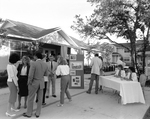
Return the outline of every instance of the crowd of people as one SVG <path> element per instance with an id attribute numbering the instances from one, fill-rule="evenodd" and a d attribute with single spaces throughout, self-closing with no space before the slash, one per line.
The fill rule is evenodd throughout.
<path id="1" fill-rule="evenodd" d="M 7 66 L 8 77 L 7 82 L 10 92 L 8 107 L 6 113 L 7 116 L 15 116 L 16 114 L 12 113 L 19 111 L 21 107 L 21 100 L 23 96 L 24 98 L 24 108 L 27 108 L 27 112 L 22 115 L 25 117 L 30 117 L 32 116 L 34 100 L 37 104 L 37 107 L 35 115 L 37 117 L 39 117 L 41 112 L 42 105 L 46 105 L 45 100 L 45 98 L 49 98 L 50 96 L 50 89 L 52 89 L 52 97 L 56 98 L 57 97 L 56 92 L 56 78 L 57 76 L 61 76 L 60 87 L 60 102 L 57 106 L 62 107 L 64 103 L 64 95 L 66 94 L 67 97 L 69 101 L 73 101 L 72 100 L 71 96 L 68 90 L 70 78 L 70 68 L 69 68 L 67 60 L 60 56 L 57 57 L 57 60 L 55 60 L 55 55 L 51 54 L 47 57 L 46 55 L 39 52 L 36 52 L 32 60 L 27 56 L 23 56 L 20 61 L 19 56 L 16 53 L 12 53 L 9 58 L 9 63 Z M 98 94 L 99 91 L 102 90 L 102 86 L 99 82 L 99 76 L 103 75 L 103 69 L 104 67 L 103 58 L 97 54 L 95 54 L 95 56 L 91 61 L 91 79 L 89 84 L 89 88 L 87 91 L 88 94 L 90 94 L 92 89 L 93 83 L 95 80 L 95 94 Z M 124 63 L 121 58 L 117 63 L 119 64 L 116 68 L 114 76 L 120 78 L 124 80 L 137 81 L 137 76 L 135 72 L 135 69 L 132 67 L 125 68 L 125 63 Z M 17 94 L 18 96 L 18 106 L 16 109 L 15 104 L 15 103 L 17 99 Z M 49 60 L 46 59 L 48 58 Z"/>
<path id="2" fill-rule="evenodd" d="M 21 98 L 24 97 L 24 108 L 28 109 L 27 110 L 23 115 L 25 117 L 30 117 L 32 116 L 34 100 L 37 104 L 37 106 L 35 116 L 38 117 L 40 116 L 42 105 L 46 105 L 45 100 L 45 98 L 49 98 L 50 96 L 50 87 L 52 84 L 52 95 L 55 99 L 57 97 L 56 94 L 56 76 L 61 76 L 61 80 L 60 85 L 61 86 L 60 93 L 60 104 L 58 104 L 59 107 L 63 106 L 64 102 L 64 94 L 66 94 L 70 102 L 72 99 L 68 89 L 70 78 L 70 69 L 67 62 L 63 57 L 59 56 L 56 62 L 55 60 L 55 56 L 51 54 L 51 55 L 48 56 L 49 60 L 48 61 L 46 55 L 41 53 L 42 52 L 36 52 L 32 60 L 27 56 L 23 56 L 21 60 L 18 58 L 20 58 L 18 54 L 14 53 L 11 54 L 9 58 L 9 63 L 7 66 L 8 77 L 7 82 L 9 89 L 10 92 L 7 111 L 6 110 L 6 115 L 12 117 L 16 115 L 14 112 L 16 112 L 20 111 L 21 105 Z M 18 96 L 18 107 L 15 106 L 15 102 L 17 101 L 17 94 Z"/>

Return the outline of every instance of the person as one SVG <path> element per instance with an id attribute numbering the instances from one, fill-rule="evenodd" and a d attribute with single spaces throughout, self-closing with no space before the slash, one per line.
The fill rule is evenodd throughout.
<path id="1" fill-rule="evenodd" d="M 60 94 L 60 104 L 58 104 L 59 107 L 63 106 L 64 102 L 64 95 L 66 92 L 66 95 L 70 102 L 71 100 L 72 102 L 71 96 L 68 90 L 69 83 L 70 79 L 70 69 L 68 65 L 67 64 L 66 58 L 65 60 L 63 57 L 60 57 L 58 60 L 59 65 L 58 66 L 56 70 L 56 75 L 61 75 L 61 81 L 60 85 L 61 89 Z"/>
<path id="2" fill-rule="evenodd" d="M 48 76 L 44 76 L 44 81 L 45 85 L 43 86 L 45 86 L 43 92 L 43 98 L 42 105 L 46 105 L 45 101 L 45 97 L 46 93 L 48 80 Z M 43 54 L 43 59 L 42 60 L 45 64 L 47 60 L 46 61 L 46 56 L 47 55 Z M 46 65 L 47 65 L 47 64 L 46 63 Z"/>
<path id="3" fill-rule="evenodd" d="M 135 68 L 133 67 L 129 67 L 128 72 L 125 78 L 127 80 L 134 81 L 138 82 L 137 75 L 135 72 Z"/>
<path id="4" fill-rule="evenodd" d="M 6 112 L 6 116 L 11 116 L 11 117 L 16 115 L 17 114 L 12 114 L 12 111 L 16 111 L 15 112 L 19 111 L 19 110 L 15 108 L 15 103 L 17 98 L 18 84 L 17 69 L 15 65 L 15 62 L 16 64 L 18 60 L 19 62 L 19 55 L 15 53 L 11 53 L 13 54 L 10 54 L 9 59 L 9 64 L 7 66 L 7 71 L 8 75 L 7 84 L 10 92 L 9 99 L 8 107 Z"/>
<path id="5" fill-rule="evenodd" d="M 58 61 L 61 56 L 59 52 L 57 55 L 57 57 L 56 61 L 58 62 Z"/>
<path id="6" fill-rule="evenodd" d="M 51 61 L 47 62 L 48 68 L 48 83 L 47 87 L 46 98 L 49 98 L 50 90 L 50 83 L 52 86 L 52 96 L 55 97 L 56 97 L 56 93 L 55 95 L 56 91 L 56 75 L 55 70 L 56 72 L 57 66 L 58 64 L 54 61 L 55 57 L 54 59 L 54 55 L 49 55 L 49 60 Z"/>
<path id="7" fill-rule="evenodd" d="M 33 108 L 33 104 L 36 93 L 37 95 L 37 100 L 38 98 L 37 106 L 35 114 L 36 117 L 39 117 L 41 112 L 42 102 L 43 95 L 44 83 L 44 76 L 47 76 L 47 72 L 48 68 L 46 64 L 40 59 L 42 59 L 42 55 L 41 53 L 37 51 L 34 56 L 34 58 L 37 60 L 34 62 L 32 62 L 30 68 L 28 78 L 28 86 L 29 92 L 27 106 L 27 112 L 22 114 L 24 115 L 22 116 L 30 118 L 32 116 Z"/>
<path id="8" fill-rule="evenodd" d="M 118 66 L 114 75 L 116 77 L 125 78 L 125 72 L 122 65 L 118 65 Z"/>
<path id="9" fill-rule="evenodd" d="M 46 105 L 45 100 L 46 89 L 47 89 L 48 76 L 44 76 L 44 85 L 43 94 L 43 98 L 42 105 Z M 46 62 L 46 54 L 42 54 L 43 59 L 42 60 L 45 64 Z M 36 102 L 38 102 L 37 96 L 36 98 Z M 46 63 L 46 65 L 47 65 L 47 64 Z"/>
<path id="10" fill-rule="evenodd" d="M 20 109 L 21 105 L 21 97 L 24 97 L 25 101 L 24 99 L 24 108 L 27 108 L 27 103 L 28 89 L 28 85 L 27 84 L 28 80 L 28 76 L 30 65 L 29 64 L 30 62 L 29 57 L 25 56 L 23 56 L 22 59 L 22 63 L 19 64 L 17 70 L 18 70 L 18 74 L 17 75 L 19 80 L 18 81 L 19 90 L 18 95 L 18 107 L 16 108 Z"/>
<path id="11" fill-rule="evenodd" d="M 91 60 L 91 64 L 90 65 L 92 66 L 91 73 L 91 79 L 89 84 L 89 88 L 87 92 L 89 94 L 90 94 L 92 89 L 94 79 L 96 81 L 95 88 L 95 94 L 98 94 L 99 82 L 100 69 L 102 68 L 102 62 L 100 58 L 99 59 L 98 54 L 95 54 L 95 57 Z"/>
<path id="12" fill-rule="evenodd" d="M 102 68 L 100 70 L 100 74 L 102 77 L 104 73 L 103 70 L 104 65 L 102 56 L 99 56 L 100 60 L 101 58 L 102 64 Z M 102 87 L 102 85 L 100 85 L 99 91 L 103 90 Z M 101 77 L 100 76 L 100 78 L 101 78 Z"/>

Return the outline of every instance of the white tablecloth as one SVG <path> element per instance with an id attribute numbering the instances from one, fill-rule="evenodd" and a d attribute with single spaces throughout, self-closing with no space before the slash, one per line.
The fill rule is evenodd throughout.
<path id="1" fill-rule="evenodd" d="M 119 78 L 117 78 L 113 76 L 100 76 L 100 84 L 106 87 L 114 89 L 120 91 L 120 95 L 122 100 L 122 104 L 132 103 L 139 102 L 144 103 L 145 105 L 145 100 L 143 94 L 141 86 L 139 82 L 130 81 L 122 80 Z"/>

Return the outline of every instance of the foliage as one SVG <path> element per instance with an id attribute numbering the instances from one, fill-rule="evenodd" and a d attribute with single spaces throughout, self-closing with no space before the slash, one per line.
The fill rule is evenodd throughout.
<path id="1" fill-rule="evenodd" d="M 110 56 L 112 53 L 114 49 L 114 46 L 109 44 L 110 43 L 105 43 L 105 42 L 101 44 L 99 43 L 98 43 L 94 45 L 91 45 L 90 44 L 89 49 L 86 55 L 86 59 L 88 60 L 88 64 L 89 66 L 89 62 L 92 58 L 92 55 L 96 52 L 100 52 L 102 57 L 103 57 L 104 60 L 105 58 L 106 62 L 109 62 L 110 60 Z"/>
<path id="2" fill-rule="evenodd" d="M 82 37 L 88 37 L 98 39 L 100 40 L 104 38 L 110 40 L 110 41 L 119 45 L 118 43 L 109 38 L 109 35 L 115 34 L 119 37 L 123 37 L 130 42 L 130 48 L 123 46 L 125 48 L 129 50 L 131 54 L 132 65 L 137 67 L 137 59 L 136 41 L 138 38 L 137 30 L 141 30 L 141 39 L 144 41 L 142 45 L 143 45 L 142 50 L 143 48 L 143 61 L 145 65 L 145 48 L 147 48 L 148 44 L 149 33 L 150 21 L 150 0 L 88 0 L 95 8 L 93 14 L 88 17 L 87 16 L 84 20 L 79 14 L 75 16 L 76 21 L 74 21 L 74 25 L 71 26 L 72 29 L 78 32 L 81 36 Z"/>

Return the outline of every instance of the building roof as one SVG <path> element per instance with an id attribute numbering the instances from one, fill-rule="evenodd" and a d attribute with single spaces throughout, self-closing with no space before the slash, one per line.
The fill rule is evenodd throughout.
<path id="1" fill-rule="evenodd" d="M 75 48 L 76 48 L 80 49 L 76 43 L 64 32 L 61 28 L 57 27 L 49 29 L 45 29 L 31 25 L 24 23 L 11 20 L 7 20 L 9 19 L 5 20 L 5 21 L 0 28 L 3 29 L 5 29 L 8 37 L 20 38 L 19 40 L 24 39 L 38 40 L 43 37 L 48 35 L 49 34 L 54 32 L 58 32 L 66 41 L 64 42 L 69 42 L 65 44 L 67 44 L 67 46 L 68 46 Z M 52 43 L 56 44 L 55 43 L 60 45 L 62 43 L 57 43 L 57 41 Z M 69 46 L 68 44 L 68 43 L 70 44 Z M 64 45 L 63 43 L 62 45 Z"/>
<path id="2" fill-rule="evenodd" d="M 85 43 L 84 42 L 77 39 L 71 36 L 70 36 L 77 45 L 83 49 L 89 49 L 89 46 Z"/>
<path id="3" fill-rule="evenodd" d="M 33 36 L 39 33 L 43 30 L 45 29 L 31 25 L 16 21 L 10 20 L 7 19 L 7 21 L 6 19 L 4 23 L 1 27 L 1 29 L 3 29 L 7 30 L 7 34 L 9 34 L 19 36 L 33 38 L 35 37 Z"/>
<path id="4" fill-rule="evenodd" d="M 54 27 L 56 28 L 46 29 L 45 29 L 38 33 L 33 36 L 35 38 L 39 38 L 48 34 L 53 33 L 51 32 L 55 32 L 61 29 L 58 27 Z"/>

